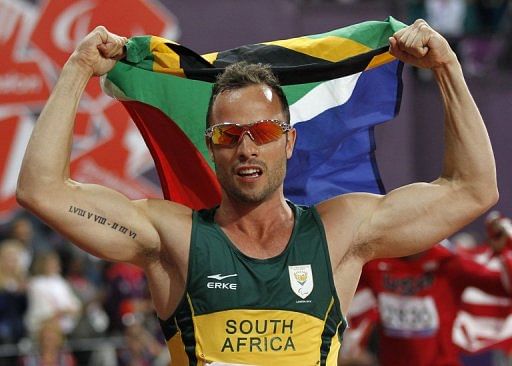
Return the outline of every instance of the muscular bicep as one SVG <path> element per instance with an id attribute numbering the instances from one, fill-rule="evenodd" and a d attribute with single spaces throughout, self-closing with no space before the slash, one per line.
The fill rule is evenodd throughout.
<path id="1" fill-rule="evenodd" d="M 441 178 L 431 183 L 415 183 L 396 189 L 383 196 L 374 196 L 367 199 L 368 213 L 361 222 L 358 238 L 371 247 L 369 260 L 375 258 L 403 256 L 413 254 L 428 249 L 434 244 L 439 242 L 470 222 L 481 213 L 481 207 L 469 193 L 455 181 L 449 181 Z"/>
<path id="2" fill-rule="evenodd" d="M 361 257 L 364 262 L 378 258 L 407 256 L 425 250 L 467 224 L 479 214 L 481 209 L 463 188 L 458 187 L 456 183 L 441 178 L 431 183 L 415 183 L 398 188 L 385 195 L 378 195 L 366 193 L 357 193 L 340 196 L 319 205 L 319 210 L 325 225 L 328 237 L 334 244 L 333 251 L 340 249 L 340 258 L 347 253 Z"/>
<path id="3" fill-rule="evenodd" d="M 105 187 L 91 184 L 82 184 L 69 180 L 57 189 L 48 188 L 45 192 L 46 197 L 39 199 L 31 209 L 54 229 L 84 250 L 98 257 L 108 260 L 130 262 L 139 265 L 151 251 L 157 251 L 160 244 L 159 236 L 147 213 L 147 201 L 132 201 L 120 193 Z"/>

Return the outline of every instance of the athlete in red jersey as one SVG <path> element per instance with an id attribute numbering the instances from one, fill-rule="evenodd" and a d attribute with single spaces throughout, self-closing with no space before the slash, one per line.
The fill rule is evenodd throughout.
<path id="1" fill-rule="evenodd" d="M 453 330 L 453 340 L 463 350 L 472 353 L 480 352 L 490 349 L 500 349 L 509 354 L 512 346 L 512 299 L 508 297 L 499 297 L 493 296 L 484 288 L 467 287 L 462 295 L 462 301 Z M 490 211 L 485 220 L 485 225 L 487 236 L 483 243 L 471 249 L 463 248 L 458 250 L 465 255 L 491 270 L 499 273 L 503 271 L 503 261 L 512 262 L 512 223 L 510 219 L 497 211 Z"/>
<path id="2" fill-rule="evenodd" d="M 499 253 L 505 251 L 512 251 L 512 220 L 498 211 L 491 211 L 487 216 L 485 222 L 487 238 L 485 243 L 490 246 L 495 253 Z"/>
<path id="3" fill-rule="evenodd" d="M 378 325 L 379 345 L 378 358 L 381 366 L 452 366 L 461 365 L 459 358 L 459 351 L 452 341 L 452 327 L 461 303 L 461 295 L 465 288 L 469 286 L 485 289 L 488 293 L 500 296 L 510 295 L 503 283 L 499 272 L 492 271 L 468 258 L 452 253 L 440 244 L 427 251 L 413 256 L 403 258 L 376 260 L 368 263 L 364 268 L 359 290 L 370 289 L 376 297 L 379 311 Z"/>

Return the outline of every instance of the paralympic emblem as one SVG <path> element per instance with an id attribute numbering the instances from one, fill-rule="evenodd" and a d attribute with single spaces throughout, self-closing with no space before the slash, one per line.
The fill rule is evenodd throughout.
<path id="1" fill-rule="evenodd" d="M 312 269 L 310 264 L 305 265 L 289 266 L 289 271 L 290 283 L 291 287 L 295 294 L 304 299 L 310 295 L 312 291 L 314 286 Z"/>

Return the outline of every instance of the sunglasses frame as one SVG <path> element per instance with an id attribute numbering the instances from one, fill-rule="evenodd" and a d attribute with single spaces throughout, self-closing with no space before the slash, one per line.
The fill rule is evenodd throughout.
<path id="1" fill-rule="evenodd" d="M 250 131 L 251 127 L 260 123 L 266 122 L 270 122 L 277 125 L 281 128 L 283 134 L 284 134 L 291 130 L 292 126 L 288 123 L 280 120 L 274 119 L 264 119 L 253 122 L 249 124 L 242 124 L 230 122 L 225 122 L 219 123 L 209 127 L 205 131 L 205 137 L 209 138 L 213 145 L 220 146 L 225 146 L 227 147 L 232 146 L 236 146 L 240 142 L 240 138 L 246 133 L 248 133 L 251 139 L 255 141 Z M 213 143 L 212 138 L 213 132 L 215 128 L 221 126 L 235 126 L 244 129 L 244 132 L 239 136 L 239 140 L 235 143 L 227 145 L 221 144 L 217 144 Z M 274 141 L 273 140 L 267 143 Z"/>

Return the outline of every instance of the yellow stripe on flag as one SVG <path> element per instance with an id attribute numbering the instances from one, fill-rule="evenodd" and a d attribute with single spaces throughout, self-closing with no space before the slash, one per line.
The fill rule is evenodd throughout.
<path id="1" fill-rule="evenodd" d="M 180 66 L 180 59 L 179 55 L 172 51 L 166 44 L 169 43 L 176 43 L 157 36 L 152 36 L 150 43 L 150 49 L 154 59 L 153 64 L 153 71 L 158 72 L 172 74 L 177 76 L 184 77 L 185 75 L 183 70 Z"/>
<path id="2" fill-rule="evenodd" d="M 368 47 L 358 42 L 345 38 L 333 36 L 328 36 L 323 38 L 317 38 L 301 37 L 285 40 L 281 40 L 262 43 L 268 45 L 274 45 L 283 47 L 318 58 L 333 62 L 337 62 L 372 50 Z"/>
<path id="3" fill-rule="evenodd" d="M 216 60 L 219 52 L 214 52 L 212 53 L 201 55 L 203 58 L 211 64 Z"/>
<path id="4" fill-rule="evenodd" d="M 366 68 L 366 70 L 370 69 L 375 68 L 384 64 L 394 61 L 395 57 L 390 54 L 389 52 L 386 52 L 379 55 L 374 56 L 372 60 L 368 65 Z"/>

